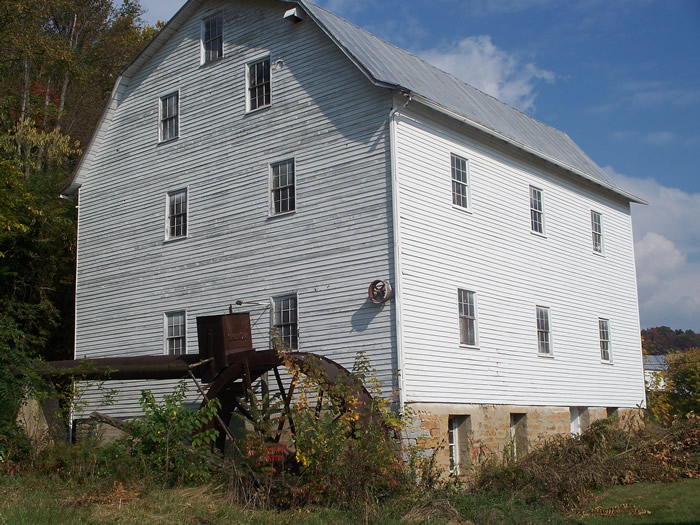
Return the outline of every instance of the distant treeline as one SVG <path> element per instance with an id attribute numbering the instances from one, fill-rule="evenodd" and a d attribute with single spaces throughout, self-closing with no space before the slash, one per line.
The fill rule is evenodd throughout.
<path id="1" fill-rule="evenodd" d="M 684 331 L 680 329 L 674 330 L 667 326 L 642 329 L 641 333 L 643 340 L 643 348 L 646 353 L 650 355 L 657 355 L 666 354 L 675 350 L 687 350 L 694 347 L 700 347 L 700 333 L 696 334 L 693 330 L 686 330 Z"/>

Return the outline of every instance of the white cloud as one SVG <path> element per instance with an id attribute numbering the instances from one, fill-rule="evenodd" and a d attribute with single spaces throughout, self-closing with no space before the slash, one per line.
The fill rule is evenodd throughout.
<path id="1" fill-rule="evenodd" d="M 676 188 L 667 187 L 652 179 L 640 179 L 623 175 L 608 166 L 604 170 L 618 185 L 650 202 L 648 206 L 634 205 L 632 209 L 634 231 L 641 320 L 643 327 L 666 325 L 676 328 L 700 330 L 700 227 L 700 193 L 688 193 Z"/>
<path id="2" fill-rule="evenodd" d="M 619 142 L 636 141 L 658 147 L 661 147 L 676 143 L 678 142 L 680 137 L 675 133 L 670 131 L 659 131 L 644 133 L 633 131 L 620 130 L 612 133 L 612 139 Z M 687 145 L 692 138 L 685 140 L 683 143 Z"/>
<path id="3" fill-rule="evenodd" d="M 672 132 L 668 131 L 661 131 L 659 132 L 655 132 L 649 133 L 644 137 L 644 141 L 649 144 L 657 146 L 663 146 L 675 142 L 676 138 L 676 134 Z"/>
<path id="4" fill-rule="evenodd" d="M 420 52 L 417 54 L 425 60 L 492 96 L 523 111 L 534 111 L 534 103 L 536 96 L 536 86 L 538 82 L 543 81 L 550 83 L 554 82 L 555 76 L 552 72 L 538 68 L 534 63 L 522 63 L 516 55 L 511 54 L 495 46 L 488 35 L 467 38 L 449 45 Z"/>

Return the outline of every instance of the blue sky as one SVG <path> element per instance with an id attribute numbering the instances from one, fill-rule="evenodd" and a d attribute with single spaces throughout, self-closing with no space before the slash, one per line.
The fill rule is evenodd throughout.
<path id="1" fill-rule="evenodd" d="M 484 91 L 569 134 L 622 187 L 650 202 L 649 206 L 633 206 L 633 213 L 641 321 L 642 327 L 666 325 L 700 332 L 700 1 L 694 0 L 409 0 L 314 0 L 315 2 L 380 37 L 419 56 Z M 168 0 L 142 0 L 147 23 L 169 19 L 184 2 Z"/>

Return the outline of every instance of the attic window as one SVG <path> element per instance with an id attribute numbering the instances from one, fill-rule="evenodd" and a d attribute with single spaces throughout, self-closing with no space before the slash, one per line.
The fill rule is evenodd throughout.
<path id="1" fill-rule="evenodd" d="M 543 200 L 542 191 L 541 189 L 530 186 L 530 200 L 531 222 L 531 231 L 534 233 L 544 234 L 544 223 Z"/>
<path id="2" fill-rule="evenodd" d="M 179 137 L 179 95 L 177 91 L 160 98 L 160 141 L 167 141 Z"/>
<path id="3" fill-rule="evenodd" d="M 464 208 L 469 208 L 469 182 L 468 163 L 467 159 L 451 154 L 451 161 L 452 187 L 452 200 L 454 205 Z"/>
<path id="4" fill-rule="evenodd" d="M 219 14 L 203 21 L 202 34 L 202 47 L 203 53 L 202 62 L 207 63 L 218 59 L 223 56 L 223 15 Z"/>
<path id="5" fill-rule="evenodd" d="M 271 58 L 267 57 L 256 62 L 248 63 L 246 72 L 247 82 L 247 91 L 248 111 L 252 111 L 264 107 L 269 106 L 271 102 L 270 60 Z"/>
<path id="6" fill-rule="evenodd" d="M 603 249 L 602 218 L 600 213 L 592 210 L 591 213 L 591 225 L 592 235 L 593 251 L 602 255 Z"/>

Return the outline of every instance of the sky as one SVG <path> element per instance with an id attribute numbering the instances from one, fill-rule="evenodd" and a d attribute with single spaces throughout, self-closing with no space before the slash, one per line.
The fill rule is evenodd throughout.
<path id="1" fill-rule="evenodd" d="M 700 0 L 313 0 L 317 4 L 397 46 L 407 50 L 543 122 L 565 132 L 624 189 L 650 202 L 648 206 L 632 206 L 641 322 L 643 328 L 663 325 L 700 332 Z M 169 19 L 185 1 L 141 0 L 147 23 Z"/>

